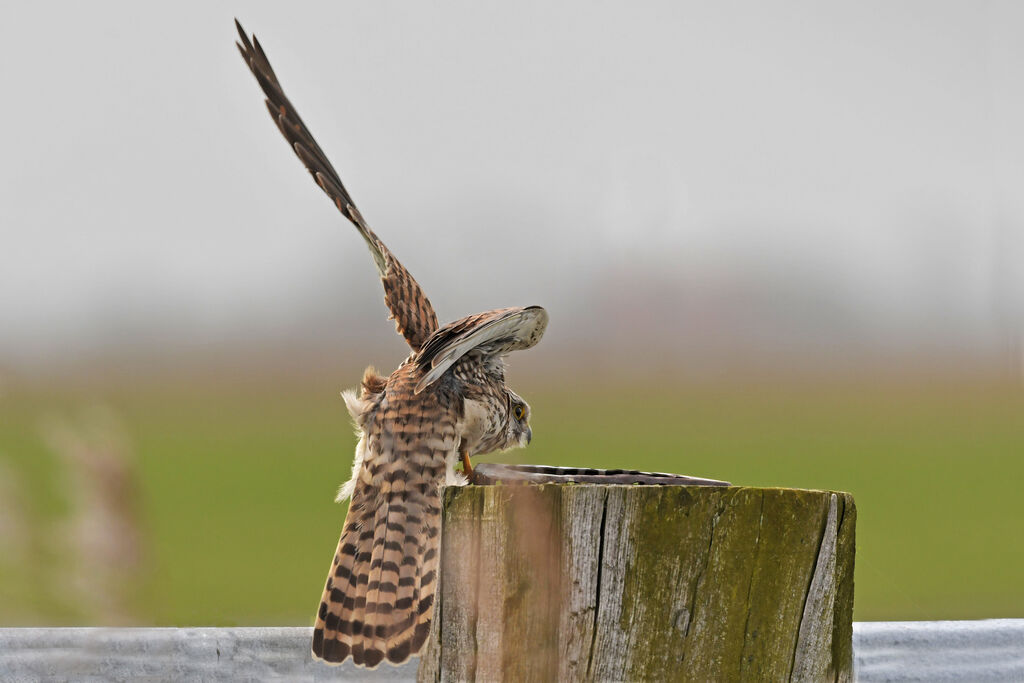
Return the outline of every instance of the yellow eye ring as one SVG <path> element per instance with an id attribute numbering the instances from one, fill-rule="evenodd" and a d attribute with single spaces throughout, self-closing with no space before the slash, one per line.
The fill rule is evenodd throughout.
<path id="1" fill-rule="evenodd" d="M 513 408 L 513 414 L 516 420 L 522 420 L 525 414 L 524 408 L 520 403 Z"/>

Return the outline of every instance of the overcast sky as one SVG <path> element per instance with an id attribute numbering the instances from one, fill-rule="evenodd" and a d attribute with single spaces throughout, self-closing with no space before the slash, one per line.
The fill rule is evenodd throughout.
<path id="1" fill-rule="evenodd" d="M 368 221 L 427 290 L 443 320 L 498 306 L 541 303 L 552 312 L 552 344 L 622 329 L 653 336 L 697 327 L 772 337 L 823 335 L 882 345 L 945 337 L 985 347 L 1021 330 L 1024 308 L 1024 5 L 1012 2 L 692 3 L 662 2 L 351 2 L 5 3 L 0 11 L 0 285 L 0 358 L 48 357 L 125 338 L 197 340 L 312 334 L 388 336 L 378 280 L 362 242 L 306 175 L 266 114 L 259 89 L 234 48 L 234 15 L 259 36 L 288 94 L 345 181 Z"/>

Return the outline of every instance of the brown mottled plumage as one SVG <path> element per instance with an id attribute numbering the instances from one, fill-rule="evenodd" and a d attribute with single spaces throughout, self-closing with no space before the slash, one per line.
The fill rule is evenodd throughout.
<path id="1" fill-rule="evenodd" d="M 439 329 L 436 314 L 419 285 L 366 224 L 340 178 L 285 95 L 257 39 L 250 39 L 236 20 L 240 52 L 262 88 L 271 117 L 311 175 L 345 217 L 353 223 L 369 247 L 384 285 L 386 303 L 398 329 L 413 352 L 387 379 L 368 367 L 358 393 L 344 392 L 346 405 L 360 432 L 352 476 L 339 493 L 339 501 L 350 496 L 351 502 L 314 624 L 313 656 L 337 664 L 351 656 L 356 664 L 373 667 L 385 659 L 398 664 L 419 651 L 428 633 L 437 579 L 440 524 L 439 486 L 466 483 L 453 467 L 460 457 L 468 468 L 471 455 L 526 445 L 531 438 L 529 406 L 505 385 L 503 357 L 511 351 L 532 347 L 542 338 L 548 314 L 538 306 L 499 309 L 462 318 Z"/>

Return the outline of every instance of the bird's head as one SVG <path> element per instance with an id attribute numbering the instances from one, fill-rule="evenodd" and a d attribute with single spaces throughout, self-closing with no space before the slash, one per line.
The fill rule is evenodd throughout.
<path id="1" fill-rule="evenodd" d="M 532 430 L 529 424 L 531 412 L 529 405 L 520 397 L 510 390 L 506 390 L 508 397 L 507 407 L 508 413 L 506 423 L 504 450 L 519 447 L 524 447 L 529 444 L 532 438 Z"/>

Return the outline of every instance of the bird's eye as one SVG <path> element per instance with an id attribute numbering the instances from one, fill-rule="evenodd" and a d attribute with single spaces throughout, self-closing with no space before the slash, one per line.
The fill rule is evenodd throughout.
<path id="1" fill-rule="evenodd" d="M 525 414 L 524 408 L 522 404 L 518 404 L 513 408 L 513 413 L 516 420 L 522 420 Z"/>

